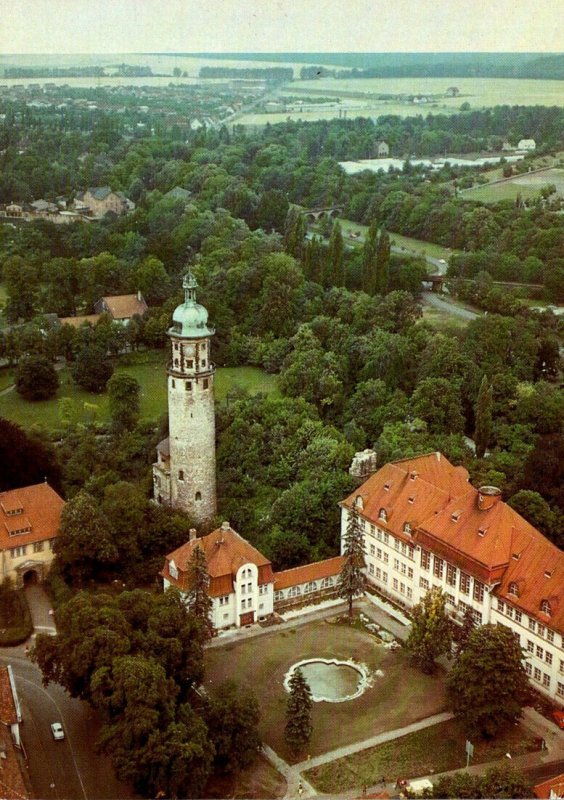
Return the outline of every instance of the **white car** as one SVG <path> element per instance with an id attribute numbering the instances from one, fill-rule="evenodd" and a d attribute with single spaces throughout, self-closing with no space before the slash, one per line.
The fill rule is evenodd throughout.
<path id="1" fill-rule="evenodd" d="M 65 738 L 64 731 L 61 722 L 55 722 L 50 725 L 53 738 L 56 740 L 61 740 Z"/>

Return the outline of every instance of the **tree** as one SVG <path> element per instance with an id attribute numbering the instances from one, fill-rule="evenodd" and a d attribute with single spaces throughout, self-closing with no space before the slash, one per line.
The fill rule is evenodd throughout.
<path id="1" fill-rule="evenodd" d="M 513 769 L 508 764 L 488 769 L 484 775 L 472 775 L 466 772 L 458 772 L 451 775 L 441 776 L 434 785 L 428 796 L 435 798 L 529 798 L 533 795 L 532 788 L 523 773 Z"/>
<path id="2" fill-rule="evenodd" d="M 51 361 L 46 357 L 39 355 L 28 355 L 19 360 L 16 372 L 16 391 L 27 400 L 47 400 L 55 395 L 59 384 L 58 375 Z"/>
<path id="3" fill-rule="evenodd" d="M 212 600 L 209 594 L 209 582 L 210 582 L 205 552 L 202 547 L 196 544 L 188 565 L 189 581 L 190 588 L 188 594 L 188 604 L 191 611 L 200 622 L 202 626 L 202 630 L 208 639 L 213 635 L 213 623 L 211 619 L 212 604 Z"/>
<path id="4" fill-rule="evenodd" d="M 442 378 L 425 378 L 418 383 L 411 399 L 411 409 L 414 416 L 426 422 L 431 433 L 462 433 L 464 425 L 464 419 L 462 409 L 460 385 L 459 381 Z"/>
<path id="5" fill-rule="evenodd" d="M 370 225 L 366 235 L 362 253 L 361 286 L 362 290 L 368 293 L 373 293 L 374 281 L 374 273 L 376 269 L 376 255 L 378 232 L 378 222 L 374 219 Z"/>
<path id="6" fill-rule="evenodd" d="M 16 424 L 0 417 L 0 487 L 5 491 L 42 482 L 47 480 L 52 487 L 60 492 L 61 478 L 61 471 L 55 454 L 48 442 L 44 442 L 35 434 L 28 434 Z"/>
<path id="7" fill-rule="evenodd" d="M 481 382 L 475 409 L 475 423 L 474 440 L 476 447 L 476 458 L 483 458 L 487 449 L 492 433 L 493 392 L 492 384 L 491 386 L 485 373 Z"/>
<path id="8" fill-rule="evenodd" d="M 109 524 L 93 497 L 82 490 L 64 506 L 62 513 L 58 537 L 55 541 L 54 548 L 64 572 L 74 579 L 80 581 L 94 576 L 106 565 L 114 564 L 119 554 L 112 537 Z"/>
<path id="9" fill-rule="evenodd" d="M 454 626 L 453 628 L 456 651 L 458 655 L 466 648 L 469 638 L 476 626 L 474 619 L 472 607 L 467 606 L 464 613 L 462 624 L 462 626 Z"/>
<path id="10" fill-rule="evenodd" d="M 427 674 L 433 673 L 435 669 L 435 660 L 439 657 L 450 653 L 452 645 L 452 625 L 446 610 L 446 597 L 440 588 L 433 588 L 427 592 L 420 602 L 412 610 L 412 622 L 406 646 L 414 662 Z"/>
<path id="11" fill-rule="evenodd" d="M 523 652 L 512 631 L 505 626 L 488 624 L 476 628 L 469 637 L 466 647 L 461 653 L 447 679 L 447 687 L 453 711 L 469 735 L 480 735 L 491 738 L 518 720 L 521 715 L 521 710 L 529 695 L 528 678 L 522 662 Z"/>
<path id="12" fill-rule="evenodd" d="M 310 740 L 313 729 L 312 720 L 312 712 L 313 702 L 310 688 L 301 670 L 298 666 L 293 672 L 289 680 L 289 693 L 287 701 L 286 714 L 285 741 L 294 753 L 298 753 Z"/>
<path id="13" fill-rule="evenodd" d="M 363 592 L 365 581 L 363 570 L 365 566 L 363 533 L 360 524 L 358 516 L 354 510 L 349 510 L 346 530 L 344 540 L 344 550 L 343 554 L 345 558 L 339 578 L 339 596 L 347 600 L 349 621 L 352 621 L 352 606 L 354 597 Z"/>
<path id="14" fill-rule="evenodd" d="M 344 254 L 344 246 L 341 226 L 339 222 L 336 222 L 331 232 L 326 263 L 326 273 L 323 283 L 326 288 L 330 286 L 336 286 L 341 287 L 345 285 Z"/>
<path id="15" fill-rule="evenodd" d="M 94 345 L 87 345 L 78 354 L 75 362 L 71 368 L 71 373 L 74 380 L 80 386 L 88 391 L 99 393 L 103 392 L 107 384 L 113 373 L 113 366 L 103 349 Z"/>
<path id="16" fill-rule="evenodd" d="M 113 428 L 118 433 L 124 430 L 132 430 L 138 422 L 140 410 L 140 384 L 134 377 L 124 373 L 115 373 L 107 383 L 109 406 Z"/>
<path id="17" fill-rule="evenodd" d="M 242 693 L 233 681 L 225 681 L 217 687 L 207 704 L 204 713 L 210 739 L 215 749 L 215 766 L 224 773 L 247 767 L 253 762 L 261 744 L 258 728 L 260 713 L 258 701 L 252 692 Z"/>
<path id="18" fill-rule="evenodd" d="M 380 294 L 385 294 L 388 289 L 389 283 L 390 259 L 391 247 L 389 235 L 383 228 L 380 232 L 376 249 L 376 267 L 374 276 L 373 293 Z"/>
<path id="19" fill-rule="evenodd" d="M 539 530 L 546 536 L 554 541 L 560 547 L 564 542 L 564 537 L 558 532 L 558 515 L 554 513 L 545 499 L 537 492 L 525 489 L 519 491 L 508 500 L 508 505 L 516 511 L 532 525 Z"/>

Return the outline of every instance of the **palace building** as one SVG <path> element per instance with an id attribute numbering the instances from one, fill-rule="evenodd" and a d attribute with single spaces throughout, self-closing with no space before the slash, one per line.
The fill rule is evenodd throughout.
<path id="1" fill-rule="evenodd" d="M 446 594 L 448 610 L 458 622 L 469 607 L 477 624 L 495 623 L 505 625 L 512 630 L 526 653 L 525 667 L 534 688 L 564 705 L 564 554 L 502 500 L 500 490 L 489 485 L 476 489 L 469 483 L 467 470 L 454 466 L 438 452 L 386 464 L 341 503 L 343 543 L 350 514 L 356 514 L 364 531 L 367 580 L 378 593 L 408 610 L 420 601 L 430 588 L 438 587 Z"/>

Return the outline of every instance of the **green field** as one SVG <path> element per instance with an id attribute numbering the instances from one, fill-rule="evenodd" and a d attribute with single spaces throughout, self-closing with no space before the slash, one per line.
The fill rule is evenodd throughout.
<path id="1" fill-rule="evenodd" d="M 358 699 L 340 703 L 315 703 L 313 710 L 313 734 L 306 753 L 300 755 L 298 759 L 321 754 L 336 748 L 407 724 L 445 710 L 444 678 L 440 671 L 433 677 L 425 675 L 410 665 L 407 652 L 403 649 L 393 651 L 386 649 L 371 635 L 342 624 L 326 621 L 312 623 L 206 650 L 206 686 L 210 690 L 219 683 L 234 676 L 243 687 L 254 691 L 261 707 L 261 720 L 259 728 L 262 739 L 286 760 L 296 762 L 284 741 L 286 694 L 283 685 L 285 674 L 293 664 L 309 657 L 351 659 L 366 665 L 372 673 L 372 684 Z M 375 670 L 383 670 L 381 678 L 374 675 Z"/>
<path id="2" fill-rule="evenodd" d="M 469 323 L 469 321 L 441 309 L 433 307 L 424 304 L 422 308 L 423 314 L 421 322 L 425 322 L 434 328 L 445 333 L 453 333 L 465 329 Z"/>
<path id="3" fill-rule="evenodd" d="M 524 200 L 534 199 L 539 196 L 541 187 L 537 186 L 519 184 L 512 181 L 505 182 L 488 185 L 487 184 L 469 189 L 461 193 L 461 197 L 466 200 L 474 200 L 489 203 L 499 202 L 503 200 L 515 201 L 519 195 Z"/>
<path id="4" fill-rule="evenodd" d="M 55 430 L 61 428 L 60 399 L 69 398 L 72 403 L 71 418 L 73 422 L 97 421 L 102 422 L 109 420 L 107 394 L 97 395 L 85 391 L 74 384 L 69 371 L 66 367 L 59 372 L 60 385 L 56 397 L 48 401 L 32 402 L 25 401 L 14 391 L 0 396 L 0 415 L 27 428 L 34 426 Z M 167 397 L 165 363 L 165 351 L 152 351 L 133 356 L 136 362 L 130 366 L 117 364 L 116 371 L 126 373 L 136 378 L 141 386 L 141 419 L 157 421 L 167 411 Z M 225 400 L 228 392 L 236 387 L 248 390 L 252 395 L 261 392 L 277 395 L 276 378 L 252 367 L 220 368 L 216 371 L 215 396 L 220 403 Z M 11 382 L 6 371 L 0 371 L 0 390 Z"/>
<path id="5" fill-rule="evenodd" d="M 342 108 L 349 106 L 348 117 L 363 116 L 394 115 L 405 117 L 430 113 L 453 114 L 458 112 L 462 103 L 468 102 L 473 110 L 501 105 L 548 106 L 562 106 L 564 102 L 564 81 L 485 78 L 378 78 L 341 80 L 327 77 L 310 81 L 297 81 L 285 87 L 285 91 L 292 94 L 294 85 L 306 94 L 340 98 Z M 258 125 L 273 124 L 291 119 L 310 121 L 339 117 L 339 108 L 320 110 L 241 115 L 237 121 L 241 124 Z M 420 95 L 440 96 L 452 85 L 459 87 L 460 95 L 454 98 L 439 97 L 429 104 L 413 104 L 395 99 L 388 101 L 379 100 L 378 95 Z"/>
<path id="6" fill-rule="evenodd" d="M 409 779 L 465 767 L 466 762 L 465 747 L 466 734 L 455 720 L 451 720 L 312 769 L 303 774 L 319 791 L 326 793 L 340 793 L 361 785 L 369 786 L 379 783 L 384 776 L 388 782 L 394 782 L 400 777 Z M 508 751 L 513 757 L 536 749 L 532 736 L 519 725 L 510 728 L 496 739 L 489 742 L 479 739 L 474 740 L 474 751 L 473 764 L 489 762 L 504 757 Z"/>
<path id="7" fill-rule="evenodd" d="M 429 256 L 433 258 L 448 260 L 453 251 L 440 245 L 416 239 L 398 234 L 393 232 L 389 232 L 392 245 L 400 248 L 404 248 L 409 255 Z M 360 247 L 363 242 L 358 239 L 350 239 L 348 235 L 352 232 L 360 232 L 362 238 L 365 236 L 368 230 L 368 226 L 362 225 L 350 220 L 338 218 L 342 229 L 347 245 L 354 244 L 355 240 Z"/>

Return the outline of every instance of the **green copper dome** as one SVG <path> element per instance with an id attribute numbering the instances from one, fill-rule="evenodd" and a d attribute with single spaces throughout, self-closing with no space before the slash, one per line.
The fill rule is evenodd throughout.
<path id="1" fill-rule="evenodd" d="M 190 270 L 184 277 L 183 282 L 183 287 L 185 291 L 185 299 L 184 303 L 178 306 L 173 313 L 173 324 L 168 334 L 184 338 L 200 338 L 210 336 L 214 334 L 215 330 L 208 326 L 208 312 L 206 308 L 196 302 L 196 290 L 198 285 L 193 275 Z"/>

